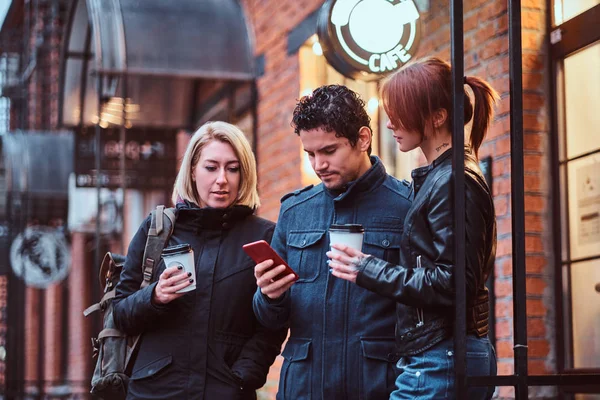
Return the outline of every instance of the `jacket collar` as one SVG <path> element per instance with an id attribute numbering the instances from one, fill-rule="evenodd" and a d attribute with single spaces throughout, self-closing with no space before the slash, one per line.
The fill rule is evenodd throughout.
<path id="1" fill-rule="evenodd" d="M 452 147 L 444 152 L 430 164 L 426 166 L 414 169 L 411 173 L 412 178 L 415 180 L 425 176 L 431 171 L 440 165 L 448 162 L 451 163 L 452 161 L 451 157 L 452 153 Z M 466 147 L 464 151 L 467 151 Z"/>
<path id="2" fill-rule="evenodd" d="M 200 225 L 204 228 L 209 229 L 229 229 L 238 222 L 253 214 L 253 209 L 247 206 L 239 205 L 235 205 L 224 209 L 207 207 L 201 208 L 189 201 L 184 201 L 176 205 L 178 213 L 178 221 L 187 222 L 196 225 Z"/>
<path id="3" fill-rule="evenodd" d="M 340 201 L 350 196 L 355 196 L 360 193 L 367 192 L 381 185 L 385 180 L 387 176 L 385 168 L 380 159 L 376 156 L 371 156 L 370 159 L 372 166 L 361 176 L 357 180 L 350 182 L 341 190 L 331 190 L 327 189 L 326 192 L 331 196 L 335 198 L 334 201 Z"/>

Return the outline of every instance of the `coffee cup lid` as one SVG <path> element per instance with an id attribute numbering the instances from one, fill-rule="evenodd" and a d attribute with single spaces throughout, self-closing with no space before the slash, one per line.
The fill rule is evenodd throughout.
<path id="1" fill-rule="evenodd" d="M 165 248 L 162 252 L 162 256 L 170 256 L 178 254 L 190 252 L 191 250 L 191 245 L 189 244 L 181 244 L 179 245 L 172 246 Z"/>
<path id="2" fill-rule="evenodd" d="M 363 233 L 364 229 L 362 225 L 360 224 L 332 224 L 329 229 L 331 231 L 338 231 L 352 233 Z"/>

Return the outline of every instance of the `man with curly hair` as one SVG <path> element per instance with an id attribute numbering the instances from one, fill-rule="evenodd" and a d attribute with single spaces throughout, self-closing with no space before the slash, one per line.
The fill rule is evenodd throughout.
<path id="1" fill-rule="evenodd" d="M 277 399 L 326 399 L 330 400 L 387 399 L 394 388 L 396 355 L 394 334 L 396 302 L 332 276 L 328 266 L 326 253 L 330 247 L 327 232 L 331 224 L 362 224 L 365 230 L 363 252 L 380 257 L 390 262 L 398 262 L 403 221 L 410 204 L 408 186 L 387 174 L 379 158 L 371 155 L 372 134 L 369 117 L 358 94 L 342 85 L 327 85 L 319 88 L 299 100 L 293 114 L 292 125 L 299 136 L 313 168 L 323 183 L 292 192 L 283 197 L 278 221 L 272 242 L 274 248 L 299 275 L 297 282 L 291 274 L 281 279 L 275 279 L 285 266 L 274 266 L 271 259 L 255 266 L 258 289 L 254 297 L 254 312 L 263 325 L 275 329 L 290 325 L 290 336 L 282 354 L 284 358 Z"/>

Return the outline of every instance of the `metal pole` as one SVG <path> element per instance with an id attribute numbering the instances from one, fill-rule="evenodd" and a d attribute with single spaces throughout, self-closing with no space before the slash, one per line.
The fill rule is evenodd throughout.
<path id="1" fill-rule="evenodd" d="M 126 153 L 125 149 L 126 141 L 126 128 L 127 114 L 126 110 L 127 102 L 127 76 L 124 72 L 121 77 L 121 81 L 122 111 L 122 119 L 120 127 L 120 140 L 121 144 L 120 165 L 120 171 L 122 195 L 122 204 L 120 208 L 121 215 L 123 214 L 126 198 L 126 190 L 127 186 L 126 179 Z M 121 230 L 120 249 L 121 254 L 124 254 L 125 246 L 123 242 L 124 236 L 124 226 Z M 122 215 L 122 221 L 124 221 L 124 215 Z"/>
<path id="2" fill-rule="evenodd" d="M 98 120 L 95 127 L 95 167 L 96 171 L 97 211 L 95 231 L 95 241 L 94 264 L 95 268 L 99 268 L 101 260 L 101 238 L 100 240 L 101 232 L 101 173 L 101 125 L 100 127 L 102 111 L 102 83 L 103 75 L 97 75 L 98 107 Z"/>
<path id="3" fill-rule="evenodd" d="M 466 366 L 466 293 L 465 258 L 465 225 L 464 184 L 465 180 L 464 175 L 464 49 L 463 26 L 463 0 L 451 0 L 451 48 L 452 70 L 453 122 L 452 128 L 453 140 L 453 164 L 452 175 L 454 186 L 454 222 L 455 288 L 455 316 L 454 339 L 455 375 L 455 391 L 457 399 L 467 399 Z"/>
<path id="4" fill-rule="evenodd" d="M 514 354 L 515 374 L 517 378 L 515 389 L 516 400 L 528 399 L 527 376 L 527 337 L 525 247 L 524 206 L 524 182 L 523 137 L 522 64 L 521 25 L 521 0 L 509 0 L 508 4 L 509 20 L 509 52 L 510 74 L 510 120 L 511 142 L 511 198 L 513 266 L 513 304 L 514 326 Z"/>

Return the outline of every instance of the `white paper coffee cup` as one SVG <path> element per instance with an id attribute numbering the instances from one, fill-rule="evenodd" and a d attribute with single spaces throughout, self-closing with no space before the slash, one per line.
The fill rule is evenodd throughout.
<path id="1" fill-rule="evenodd" d="M 362 225 L 358 224 L 334 224 L 329 227 L 330 245 L 339 244 L 347 246 L 357 250 L 362 251 L 364 229 Z M 343 254 L 343 253 L 333 248 L 331 249 L 334 254 Z"/>
<path id="2" fill-rule="evenodd" d="M 177 293 L 184 293 L 196 289 L 196 276 L 193 250 L 189 244 L 181 244 L 183 245 L 172 246 L 164 249 L 162 253 L 162 257 L 165 263 L 166 268 L 175 266 L 177 267 L 182 266 L 183 273 L 187 275 L 190 274 L 188 279 L 193 279 L 193 282 L 188 286 L 176 292 Z"/>

